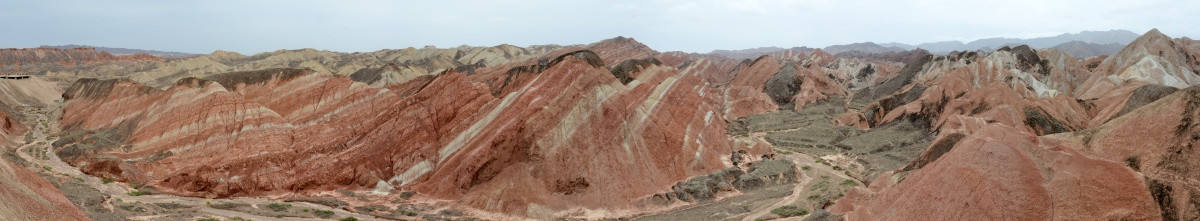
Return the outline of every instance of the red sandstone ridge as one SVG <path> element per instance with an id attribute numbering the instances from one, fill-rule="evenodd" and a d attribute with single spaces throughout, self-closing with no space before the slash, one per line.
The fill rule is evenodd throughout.
<path id="1" fill-rule="evenodd" d="M 0 217 L 13 220 L 90 220 L 63 195 L 59 189 L 33 172 L 19 165 L 14 164 L 5 159 L 0 159 Z"/>
<path id="2" fill-rule="evenodd" d="M 146 54 L 137 54 L 116 56 L 103 51 L 97 51 L 92 48 L 59 49 L 55 48 L 27 48 L 21 49 L 10 48 L 6 49 L 0 49 L 0 66 L 44 65 L 51 65 L 72 66 L 86 64 L 110 62 L 123 62 L 127 61 L 131 62 L 144 61 L 163 61 L 166 59 Z"/>
<path id="3" fill-rule="evenodd" d="M 618 80 L 590 50 L 565 54 L 543 65 L 514 71 L 476 73 L 482 76 L 520 74 L 520 79 L 493 86 L 469 81 L 469 77 L 453 71 L 384 88 L 376 88 L 339 76 L 293 69 L 227 73 L 201 79 L 185 79 L 165 91 L 126 80 L 80 80 L 63 93 L 67 102 L 61 122 L 68 136 L 59 148 L 60 156 L 93 175 L 137 183 L 144 182 L 172 193 L 197 196 L 244 196 L 291 192 L 303 193 L 352 187 L 369 188 L 378 185 L 395 185 L 439 198 L 454 199 L 481 209 L 535 217 L 553 217 L 571 209 L 590 208 L 618 211 L 632 209 L 632 202 L 668 188 L 678 180 L 724 168 L 719 155 L 731 152 L 719 101 L 720 94 L 706 85 L 699 72 L 660 65 L 645 65 L 631 73 L 635 82 L 627 85 Z M 99 145 L 70 142 L 101 135 L 117 143 Z"/>
<path id="4" fill-rule="evenodd" d="M 1195 84 L 1192 40 L 1172 39 L 1153 30 L 1108 59 L 1078 60 L 1054 50 L 1034 51 L 1027 47 L 1004 48 L 985 56 L 972 53 L 956 53 L 931 59 L 930 63 L 906 67 L 896 79 L 913 79 L 884 98 L 867 105 L 864 112 L 843 114 L 836 119 L 843 124 L 869 128 L 903 119 L 927 120 L 938 134 L 924 154 L 892 174 L 882 175 L 866 189 L 859 189 L 839 201 L 832 211 L 852 220 L 871 219 L 923 219 L 946 220 L 1006 219 L 1029 220 L 1054 219 L 1083 219 L 1184 220 L 1197 218 L 1196 193 L 1200 184 L 1185 177 L 1197 177 L 1192 160 L 1196 155 L 1193 132 L 1198 90 L 1195 86 L 1182 90 L 1175 89 Z M 865 91 L 888 91 L 890 83 L 886 81 Z M 859 91 L 855 98 L 870 96 Z"/>
<path id="5" fill-rule="evenodd" d="M 1092 158 L 1048 139 L 1038 138 L 1031 134 L 1009 126 L 989 124 L 963 139 L 934 161 L 900 179 L 899 183 L 888 183 L 894 178 L 884 175 L 872 182 L 869 189 L 856 189 L 837 203 L 830 211 L 844 214 L 848 220 L 1046 220 L 1078 219 L 1085 220 L 1147 220 L 1159 218 L 1159 212 L 1144 183 L 1134 171 L 1115 162 Z"/>
<path id="6" fill-rule="evenodd" d="M 636 201 L 688 190 L 671 188 L 700 182 L 678 182 L 721 169 L 735 162 L 729 153 L 747 148 L 754 155 L 775 153 L 797 164 L 801 186 L 790 205 L 812 199 L 814 177 L 847 174 L 847 182 L 876 181 L 837 200 L 840 192 L 824 195 L 837 202 L 807 209 L 826 209 L 849 220 L 1110 219 L 1192 219 L 1199 217 L 1195 163 L 1197 91 L 1192 88 L 1200 45 L 1189 39 L 1172 39 L 1153 30 L 1114 56 L 1078 59 L 1058 50 L 1038 50 L 1027 46 L 1005 47 L 993 52 L 957 52 L 938 57 L 921 50 L 890 54 L 829 54 L 820 50 L 785 50 L 742 60 L 716 54 L 660 53 L 632 39 L 620 37 L 591 44 L 523 49 L 508 45 L 472 50 L 416 49 L 349 54 L 314 50 L 282 51 L 251 56 L 202 57 L 148 65 L 132 79 L 79 79 L 65 93 L 57 155 L 89 174 L 135 184 L 146 184 L 170 194 L 206 197 L 316 195 L 333 190 L 395 189 L 417 192 L 420 199 L 435 198 L 487 211 L 530 218 L 621 217 L 656 209 Z M 762 126 L 736 138 L 730 123 Z"/>
<path id="7" fill-rule="evenodd" d="M 1168 95 L 1158 100 L 1140 107 L 1103 124 L 1090 129 L 1072 133 L 1056 134 L 1052 138 L 1064 141 L 1064 145 L 1096 158 L 1123 164 L 1142 175 L 1165 220 L 1190 220 L 1200 218 L 1200 182 L 1194 178 L 1200 177 L 1200 162 L 1196 160 L 1200 155 L 1195 146 L 1200 145 L 1200 123 L 1197 115 L 1200 108 L 1200 87 L 1193 86 Z"/>

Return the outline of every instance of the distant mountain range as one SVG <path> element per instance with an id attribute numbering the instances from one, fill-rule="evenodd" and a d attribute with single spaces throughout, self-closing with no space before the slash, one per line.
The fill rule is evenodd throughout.
<path id="1" fill-rule="evenodd" d="M 68 44 L 70 45 L 48 46 L 39 46 L 45 48 L 74 49 L 72 48 L 93 48 L 99 51 L 105 51 L 113 55 L 129 55 L 143 53 L 159 57 L 168 58 L 183 58 L 197 56 L 198 54 L 185 53 L 181 52 L 174 52 L 151 50 L 121 48 L 103 47 L 83 45 Z"/>
<path id="2" fill-rule="evenodd" d="M 1078 33 L 1066 33 L 1055 36 L 1024 39 L 1018 38 L 987 38 L 964 43 L 960 41 L 948 41 L 928 43 L 913 45 L 892 42 L 879 44 L 868 42 L 829 46 L 821 49 L 832 54 L 853 51 L 872 53 L 894 52 L 910 50 L 921 48 L 935 54 L 944 54 L 954 51 L 992 51 L 1007 46 L 1011 47 L 1025 45 L 1038 49 L 1053 48 L 1065 51 L 1076 57 L 1086 57 L 1113 54 L 1140 36 L 1139 34 L 1126 30 L 1112 30 L 1108 31 L 1085 31 Z M 745 50 L 718 50 L 711 52 L 729 57 L 756 57 L 756 55 L 771 54 L 785 49 L 775 47 L 765 47 Z"/>

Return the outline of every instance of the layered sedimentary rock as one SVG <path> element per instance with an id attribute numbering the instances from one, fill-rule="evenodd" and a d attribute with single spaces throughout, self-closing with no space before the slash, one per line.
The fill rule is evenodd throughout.
<path id="1" fill-rule="evenodd" d="M 90 220 L 63 195 L 56 187 L 33 172 L 19 165 L 14 164 L 5 159 L 0 159 L 0 216 L 7 220 Z"/>
<path id="2" fill-rule="evenodd" d="M 1067 134 L 1059 134 L 1051 137 L 1064 141 L 1064 145 L 1096 158 L 1122 164 L 1139 173 L 1143 178 L 1161 213 L 1164 220 L 1190 220 L 1200 217 L 1200 183 L 1195 178 L 1200 176 L 1200 164 L 1195 160 L 1200 154 L 1195 147 L 1199 144 L 1196 138 L 1200 136 L 1198 131 L 1197 112 L 1200 108 L 1200 87 L 1193 86 L 1165 96 L 1158 100 L 1135 109 L 1102 125 L 1090 129 Z"/>
<path id="3" fill-rule="evenodd" d="M 868 106 L 864 112 L 846 114 L 837 118 L 840 124 L 870 127 L 902 119 L 927 120 L 939 133 L 924 154 L 893 173 L 881 175 L 867 188 L 858 189 L 838 202 L 832 211 L 852 219 L 1083 219 L 1186 220 L 1198 217 L 1197 183 L 1185 177 L 1195 177 L 1189 158 L 1195 155 L 1193 134 L 1197 92 L 1195 86 L 1195 50 L 1190 39 L 1172 39 L 1153 30 L 1110 57 L 1077 59 L 1057 50 L 1032 51 L 1027 47 L 1004 48 L 986 55 L 971 53 L 952 53 L 920 66 L 911 83 Z"/>
<path id="4" fill-rule="evenodd" d="M 116 56 L 109 53 L 89 48 L 60 49 L 56 48 L 29 48 L 21 49 L 10 48 L 6 49 L 0 49 L 0 66 L 47 65 L 74 66 L 88 64 L 127 61 L 164 61 L 165 59 L 146 54 L 140 54 Z"/>
<path id="5" fill-rule="evenodd" d="M 1191 219 L 1197 217 L 1193 156 L 1195 105 L 1196 56 L 1200 43 L 1184 38 L 1174 40 L 1153 30 L 1115 55 L 1079 59 L 1059 50 L 1036 50 L 1028 46 L 934 56 L 922 50 L 870 54 L 850 52 L 832 55 L 821 50 L 798 49 L 737 53 L 738 59 L 715 54 L 657 52 L 631 38 L 620 37 L 586 45 L 517 47 L 513 46 L 404 49 L 351 54 L 307 49 L 278 51 L 249 56 L 225 52 L 191 58 L 103 67 L 91 65 L 47 71 L 48 78 L 93 70 L 125 70 L 124 79 L 79 79 L 63 95 L 62 138 L 54 145 L 59 156 L 92 175 L 152 186 L 172 194 L 212 197 L 316 194 L 331 190 L 392 187 L 489 211 L 535 218 L 572 216 L 615 217 L 636 213 L 643 206 L 705 200 L 719 192 L 739 190 L 728 167 L 736 162 L 726 154 L 748 147 L 757 155 L 771 152 L 770 143 L 788 138 L 770 135 L 792 133 L 797 143 L 816 137 L 829 140 L 808 154 L 815 158 L 834 157 L 856 164 L 871 164 L 869 172 L 845 171 L 852 179 L 876 181 L 838 201 L 830 211 L 847 219 Z M 728 123 L 799 115 L 838 115 L 804 118 L 808 126 L 768 128 L 731 139 Z M 5 103 L 47 103 L 5 98 Z M 797 180 L 793 175 L 782 175 L 779 184 Z M 7 94 L 18 87 L 0 87 Z M 795 122 L 768 122 L 776 126 Z"/>
<path id="6" fill-rule="evenodd" d="M 1049 139 L 1039 138 L 1013 127 L 996 124 L 989 124 L 976 129 L 975 133 L 964 138 L 937 159 L 906 176 L 898 183 L 891 183 L 893 178 L 885 174 L 871 184 L 869 189 L 856 189 L 838 202 L 831 212 L 843 214 L 847 220 L 873 220 L 884 219 L 907 220 L 918 219 L 941 220 L 989 220 L 1002 219 L 1025 220 L 1053 220 L 1072 219 L 1095 220 L 1144 220 L 1158 218 L 1158 211 L 1144 183 L 1134 171 L 1115 162 L 1092 158 Z"/>
<path id="7" fill-rule="evenodd" d="M 1200 68 L 1200 61 L 1197 61 L 1196 54 L 1200 52 L 1189 52 L 1186 46 L 1190 43 L 1187 39 L 1174 40 L 1153 28 L 1117 53 L 1105 59 L 1098 72 L 1106 76 L 1108 81 L 1129 80 L 1134 80 L 1180 88 L 1200 84 L 1200 77 L 1196 71 Z"/>
<path id="8" fill-rule="evenodd" d="M 90 220 L 63 195 L 56 187 L 33 172 L 20 165 L 15 164 L 7 158 L 0 158 L 0 217 L 7 220 Z M 15 148 L 19 143 L 23 143 L 22 139 L 24 134 L 29 131 L 28 127 L 22 124 L 20 120 L 10 117 L 6 110 L 0 112 L 0 148 Z"/>
<path id="9" fill-rule="evenodd" d="M 597 44 L 592 49 L 616 48 L 621 50 L 598 54 L 588 50 L 566 53 L 540 65 L 503 71 L 477 73 L 477 79 L 509 79 L 503 84 L 474 83 L 465 73 L 450 71 L 381 88 L 359 83 L 350 78 L 300 69 L 279 69 L 219 74 L 201 78 L 187 78 L 164 90 L 125 80 L 80 80 L 64 92 L 63 139 L 55 144 L 59 155 L 88 173 L 134 183 L 146 183 L 175 194 L 205 196 L 239 196 L 291 192 L 303 193 L 351 187 L 373 187 L 380 181 L 440 198 L 459 199 L 465 204 L 487 210 L 539 217 L 579 208 L 631 209 L 632 201 L 668 188 L 678 180 L 724 168 L 719 154 L 731 152 L 718 91 L 709 86 L 698 71 L 650 63 L 628 72 L 631 82 L 623 82 L 611 72 L 601 55 L 642 57 L 638 47 Z M 104 137 L 103 145 L 79 141 Z"/>

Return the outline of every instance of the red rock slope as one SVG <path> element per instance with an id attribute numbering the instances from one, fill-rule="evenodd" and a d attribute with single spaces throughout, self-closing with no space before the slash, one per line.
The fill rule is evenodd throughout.
<path id="1" fill-rule="evenodd" d="M 1114 162 L 1093 158 L 1062 145 L 1055 140 L 1040 138 L 1010 126 L 989 124 L 963 139 L 937 160 L 910 174 L 897 184 L 889 184 L 891 178 L 884 175 L 871 184 L 869 189 L 855 189 L 832 208 L 832 212 L 845 214 L 846 220 L 1060 220 L 1069 219 L 1092 220 L 1145 220 L 1159 218 L 1159 213 L 1146 187 L 1135 171 Z"/>
<path id="2" fill-rule="evenodd" d="M 77 208 L 53 185 L 36 174 L 21 166 L 14 164 L 7 159 L 0 158 L 0 219 L 9 220 L 90 220 Z M 17 142 L 28 129 L 14 119 L 9 117 L 4 111 L 0 111 L 0 148 L 11 148 L 12 142 Z"/>
<path id="3" fill-rule="evenodd" d="M 57 146 L 59 155 L 91 174 L 155 186 L 171 193 L 202 196 L 241 196 L 395 185 L 439 198 L 456 199 L 473 207 L 512 214 L 543 217 L 577 208 L 632 209 L 632 201 L 664 190 L 679 180 L 724 168 L 719 155 L 731 152 L 717 91 L 707 86 L 698 72 L 660 65 L 648 65 L 634 73 L 636 83 L 622 84 L 605 66 L 599 55 L 587 50 L 567 53 L 539 66 L 500 72 L 485 72 L 476 75 L 519 75 L 521 79 L 490 87 L 453 71 L 384 88 L 373 87 L 339 76 L 292 69 L 229 73 L 202 79 L 185 79 L 163 91 L 126 80 L 79 80 L 63 94 L 67 101 L 61 121 L 66 135 Z M 113 143 L 98 145 L 81 141 L 100 137 Z"/>

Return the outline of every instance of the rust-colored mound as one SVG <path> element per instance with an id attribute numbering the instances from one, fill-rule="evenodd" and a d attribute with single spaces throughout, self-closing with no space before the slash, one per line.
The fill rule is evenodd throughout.
<path id="1" fill-rule="evenodd" d="M 0 159 L 0 217 L 6 220 L 91 220 L 77 208 L 53 185 L 36 174 L 19 165 L 14 164 L 5 159 Z"/>
<path id="2" fill-rule="evenodd" d="M 1193 86 L 1167 96 L 1091 129 L 1068 134 L 1057 134 L 1054 138 L 1067 141 L 1067 146 L 1094 157 L 1123 164 L 1139 172 L 1144 178 L 1158 206 L 1162 211 L 1162 218 L 1169 220 L 1190 220 L 1200 217 L 1200 183 L 1195 178 L 1200 176 L 1200 162 L 1196 160 L 1200 153 L 1194 146 L 1200 145 L 1200 119 L 1197 115 L 1200 108 L 1200 87 Z"/>
<path id="3" fill-rule="evenodd" d="M 840 200 L 831 211 L 842 214 L 849 220 L 1055 220 L 1070 219 L 1093 220 L 1145 220 L 1158 218 L 1159 214 L 1150 193 L 1135 171 L 1114 162 L 1090 158 L 1053 140 L 1036 137 L 1032 134 L 1009 126 L 990 124 L 960 141 L 950 150 L 920 170 L 913 171 L 896 184 L 889 186 L 889 177 L 883 176 L 871 184 L 869 189 L 856 189 Z"/>

